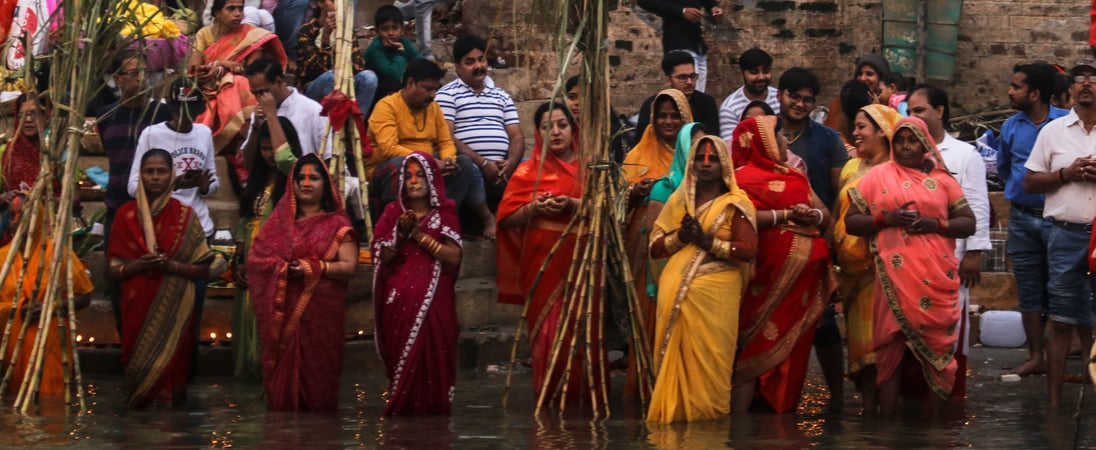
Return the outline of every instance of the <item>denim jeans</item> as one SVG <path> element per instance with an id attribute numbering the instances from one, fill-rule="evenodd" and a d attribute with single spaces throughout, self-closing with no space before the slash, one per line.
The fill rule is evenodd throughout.
<path id="1" fill-rule="evenodd" d="M 432 15 L 435 4 L 435 0 L 406 0 L 403 2 L 396 2 L 395 5 L 400 9 L 404 19 L 406 20 L 413 17 L 415 21 L 416 39 L 416 46 L 421 56 L 425 59 L 433 60 L 431 41 L 432 36 L 431 31 L 431 27 Z"/>
<path id="2" fill-rule="evenodd" d="M 477 183 L 476 177 L 479 173 L 470 158 L 464 155 L 458 155 L 456 162 L 459 170 L 444 178 L 446 196 L 454 201 L 458 209 L 468 206 L 475 206 L 482 205 L 485 201 L 482 179 Z M 401 169 L 404 157 L 395 157 L 378 164 L 373 174 L 373 182 L 380 191 L 382 205 L 386 205 L 398 198 L 399 173 Z"/>
<path id="3" fill-rule="evenodd" d="M 1012 207 L 1009 212 L 1007 246 L 1007 255 L 1011 259 L 1013 272 L 1016 282 L 1021 312 L 1046 312 L 1048 308 L 1047 302 L 1048 266 L 1048 242 L 1052 224 L 1044 218 Z"/>
<path id="4" fill-rule="evenodd" d="M 1047 249 L 1049 273 L 1047 288 L 1049 313 L 1048 318 L 1055 322 L 1084 327 L 1091 327 L 1095 320 L 1092 293 L 1092 277 L 1089 273 L 1087 260 L 1090 235 L 1084 231 L 1072 230 L 1053 224 L 1050 230 Z"/>
<path id="5" fill-rule="evenodd" d="M 364 117 L 368 118 L 378 84 L 378 79 L 375 73 L 370 70 L 364 70 L 354 75 L 354 81 L 355 97 Z M 333 71 L 328 70 L 309 83 L 305 91 L 306 96 L 318 102 L 322 101 L 323 97 L 330 93 L 334 88 L 335 80 Z"/>
<path id="6" fill-rule="evenodd" d="M 273 12 L 276 32 L 275 33 L 281 42 L 289 61 L 296 61 L 297 55 L 297 33 L 305 19 L 309 4 L 309 0 L 279 0 L 278 5 Z"/>

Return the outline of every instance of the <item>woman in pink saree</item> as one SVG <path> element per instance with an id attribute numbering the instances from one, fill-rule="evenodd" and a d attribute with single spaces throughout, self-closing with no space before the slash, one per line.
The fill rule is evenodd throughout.
<path id="1" fill-rule="evenodd" d="M 449 414 L 456 380 L 456 347 L 459 332 L 455 306 L 455 284 L 461 261 L 461 238 L 455 203 L 445 196 L 444 182 L 435 157 L 416 151 L 404 159 L 398 182 L 400 197 L 387 205 L 377 224 L 372 250 L 374 270 L 375 339 L 390 383 L 385 415 Z"/>
<path id="2" fill-rule="evenodd" d="M 213 131 L 215 150 L 219 153 L 232 147 L 228 145 L 236 139 L 257 104 L 257 99 L 251 92 L 244 70 L 247 64 L 263 56 L 277 59 L 284 69 L 287 62 L 286 54 L 276 35 L 264 29 L 243 23 L 243 0 L 213 0 L 211 10 L 214 20 L 212 24 L 200 29 L 194 38 L 194 49 L 188 61 L 187 71 L 192 75 L 197 75 L 207 102 L 207 110 L 196 118 L 195 122 L 207 125 Z"/>
<path id="3" fill-rule="evenodd" d="M 880 411 L 883 416 L 895 415 L 900 390 L 915 391 L 924 383 L 937 395 L 928 395 L 930 413 L 938 415 L 944 399 L 948 398 L 955 384 L 957 364 L 954 358 L 960 318 L 958 260 L 954 255 L 955 240 L 974 234 L 975 219 L 957 182 L 947 170 L 924 123 L 917 117 L 899 120 L 891 141 L 891 160 L 874 168 L 848 193 L 851 204 L 844 220 L 849 234 L 869 237 L 876 275 L 874 333 Z M 905 375 L 919 372 L 921 377 Z"/>
<path id="4" fill-rule="evenodd" d="M 292 171 L 286 193 L 253 242 L 246 264 L 259 335 L 262 358 L 262 378 L 268 409 L 274 411 L 331 411 L 337 407 L 339 377 L 343 358 L 345 305 L 348 279 L 355 273 L 358 257 L 357 238 L 326 168 L 316 155 L 310 154 L 299 159 Z"/>

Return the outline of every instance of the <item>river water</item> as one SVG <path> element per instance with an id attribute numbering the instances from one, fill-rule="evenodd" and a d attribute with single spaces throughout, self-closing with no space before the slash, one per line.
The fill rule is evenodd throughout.
<path id="1" fill-rule="evenodd" d="M 354 363 L 351 356 L 342 378 L 341 409 L 329 414 L 266 413 L 258 385 L 236 382 L 226 377 L 201 377 L 189 388 L 187 405 L 178 408 L 154 407 L 139 412 L 125 408 L 118 375 L 94 375 L 87 377 L 90 411 L 84 415 L 68 414 L 59 400 L 43 400 L 41 414 L 31 417 L 0 411 L 0 447 L 169 448 L 372 448 L 459 449 L 530 448 L 613 449 L 644 448 L 976 448 L 1074 448 L 1096 448 L 1096 395 L 1090 389 L 1079 420 L 1073 416 L 1081 384 L 1067 384 L 1061 410 L 1051 415 L 1045 405 L 1045 377 L 1030 377 L 1016 384 L 997 381 L 1002 366 L 1014 366 L 1023 360 L 1023 351 L 976 348 L 972 355 L 967 401 L 948 410 L 944 420 L 934 423 L 924 420 L 916 407 L 905 407 L 896 421 L 884 421 L 858 416 L 859 401 L 850 382 L 846 384 L 846 412 L 833 414 L 826 409 L 827 392 L 817 368 L 813 364 L 799 414 L 751 414 L 714 421 L 663 426 L 646 425 L 637 406 L 613 396 L 611 417 L 595 422 L 579 413 L 549 413 L 537 420 L 532 413 L 531 373 L 520 365 L 515 373 L 509 407 L 500 406 L 506 377 L 505 364 L 495 373 L 484 368 L 461 371 L 452 417 L 381 418 L 384 375 L 375 362 Z M 614 394 L 622 392 L 623 376 L 613 377 Z M 1080 373 L 1080 360 L 1070 360 L 1070 371 Z"/>

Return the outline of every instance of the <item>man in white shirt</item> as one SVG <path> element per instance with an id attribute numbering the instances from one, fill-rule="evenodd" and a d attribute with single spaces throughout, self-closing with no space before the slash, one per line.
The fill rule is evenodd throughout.
<path id="1" fill-rule="evenodd" d="M 719 109 L 720 135 L 725 141 L 730 141 L 746 107 L 751 102 L 757 100 L 763 100 L 771 107 L 776 114 L 780 114 L 780 103 L 777 96 L 778 90 L 771 85 L 773 58 L 766 52 L 758 48 L 752 48 L 742 53 L 739 59 L 739 64 L 742 74 L 743 86 L 736 90 L 723 101 Z"/>
<path id="2" fill-rule="evenodd" d="M 207 237 L 212 236 L 214 227 L 204 199 L 216 193 L 219 187 L 216 171 L 212 133 L 207 126 L 193 122 L 193 118 L 199 115 L 205 107 L 201 92 L 184 77 L 172 84 L 167 101 L 173 119 L 146 127 L 139 136 L 133 159 L 138 162 L 149 149 L 164 149 L 172 155 L 176 176 L 172 197 L 193 209 L 198 218 Z M 140 172 L 140 164 L 132 164 L 126 188 L 131 197 L 136 197 Z"/>
<path id="3" fill-rule="evenodd" d="M 1094 318 L 1092 287 L 1093 278 L 1090 274 L 1087 259 L 1093 219 L 1096 215 L 1096 134 L 1092 131 L 1096 123 L 1096 60 L 1085 58 L 1072 68 L 1070 93 L 1075 102 L 1073 109 L 1066 115 L 1045 125 L 1037 137 L 1030 156 L 1024 166 L 1027 170 L 1023 184 L 1025 192 L 1046 194 L 1043 215 L 1052 225 L 1048 238 L 1048 317 L 1051 323 L 1051 336 L 1046 346 L 1049 406 L 1054 409 L 1059 408 L 1069 345 L 1074 329 L 1080 338 L 1083 350 L 1091 349 Z"/>
<path id="4" fill-rule="evenodd" d="M 963 324 L 962 333 L 956 355 L 960 368 L 953 396 L 963 396 L 965 388 L 965 364 L 969 349 L 969 325 L 967 312 L 970 300 L 970 288 L 979 282 L 982 265 L 982 253 L 993 249 L 989 237 L 989 205 L 985 163 L 974 147 L 951 136 L 946 130 L 950 116 L 950 107 L 947 93 L 943 90 L 930 85 L 919 85 L 912 90 L 908 98 L 910 114 L 924 120 L 948 169 L 958 182 L 976 219 L 975 233 L 968 238 L 956 240 L 955 255 L 960 260 L 959 275 L 962 283 L 959 294 L 962 309 L 961 320 Z"/>
<path id="5" fill-rule="evenodd" d="M 323 108 L 319 103 L 300 93 L 285 82 L 283 69 L 278 61 L 272 58 L 260 58 L 245 68 L 245 74 L 248 78 L 252 94 L 259 98 L 261 94 L 269 92 L 274 98 L 277 105 L 276 115 L 290 120 L 296 128 L 300 140 L 302 156 L 311 153 L 317 153 L 323 143 L 324 134 L 327 128 L 328 118 L 321 115 Z M 257 117 L 274 113 L 257 107 L 250 119 L 246 138 L 241 148 L 246 147 L 250 134 L 263 122 Z M 332 144 L 329 140 L 322 154 L 322 159 L 330 160 Z"/>

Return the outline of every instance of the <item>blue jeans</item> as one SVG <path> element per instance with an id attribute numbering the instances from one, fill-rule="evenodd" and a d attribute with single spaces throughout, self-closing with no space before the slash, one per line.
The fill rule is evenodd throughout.
<path id="1" fill-rule="evenodd" d="M 454 201 L 459 209 L 467 205 L 472 207 L 484 204 L 485 200 L 482 178 L 477 185 L 476 178 L 478 173 L 475 169 L 475 165 L 470 158 L 464 155 L 458 155 L 456 162 L 459 170 L 449 175 L 444 177 L 445 191 L 447 197 Z M 381 205 L 386 205 L 398 198 L 399 173 L 401 169 L 404 157 L 395 157 L 388 159 L 376 166 L 373 176 L 373 182 L 380 191 Z"/>
<path id="2" fill-rule="evenodd" d="M 378 79 L 375 73 L 370 70 L 364 70 L 354 75 L 354 89 L 357 102 L 365 118 L 368 118 L 370 110 L 378 85 Z M 318 102 L 319 102 L 334 89 L 335 80 L 333 71 L 330 70 L 320 75 L 309 83 L 305 91 L 306 96 Z"/>
<path id="3" fill-rule="evenodd" d="M 276 34 L 281 42 L 287 57 L 291 61 L 296 61 L 297 55 L 297 33 L 305 19 L 309 4 L 309 0 L 279 0 L 278 5 L 273 12 Z"/>
<path id="4" fill-rule="evenodd" d="M 1053 225 L 1042 217 L 1014 208 L 1010 208 L 1008 223 L 1007 254 L 1011 260 L 1013 273 L 1016 280 L 1020 312 L 1047 312 L 1048 306 L 1047 302 L 1048 266 L 1048 244 L 1050 232 Z"/>
<path id="5" fill-rule="evenodd" d="M 1049 270 L 1047 289 L 1049 308 L 1048 318 L 1052 321 L 1082 327 L 1091 327 L 1095 320 L 1092 295 L 1092 277 L 1089 273 L 1087 260 L 1090 235 L 1083 231 L 1069 229 L 1055 224 L 1050 229 L 1047 251 Z"/>

